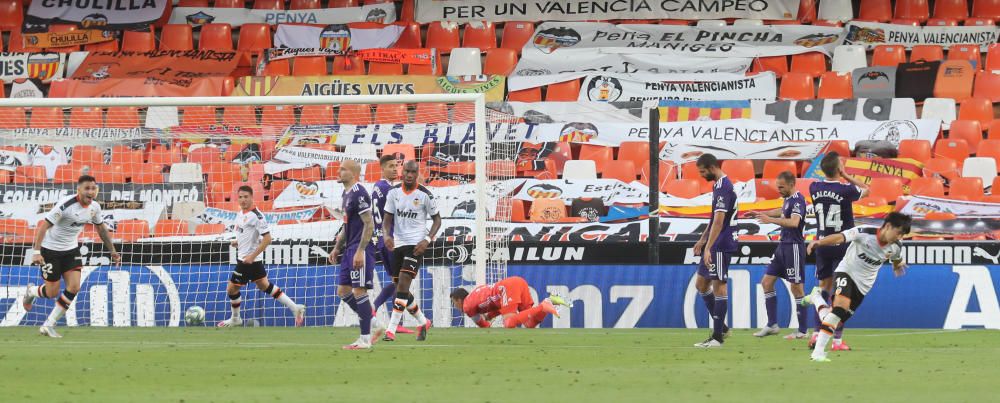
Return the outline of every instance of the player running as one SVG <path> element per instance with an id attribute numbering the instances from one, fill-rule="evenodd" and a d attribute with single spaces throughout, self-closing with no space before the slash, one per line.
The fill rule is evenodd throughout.
<path id="1" fill-rule="evenodd" d="M 820 168 L 827 179 L 812 183 L 809 190 L 814 208 L 817 224 L 817 238 L 820 239 L 854 227 L 853 203 L 868 195 L 869 190 L 866 185 L 845 173 L 838 154 L 833 151 L 824 156 L 820 163 Z M 816 247 L 816 274 L 823 299 L 829 304 L 833 289 L 833 273 L 844 257 L 848 247 L 848 243 L 835 246 Z M 843 322 L 835 329 L 831 349 L 835 351 L 849 351 L 850 347 L 842 341 Z M 821 321 L 817 316 L 817 324 L 808 346 L 813 348 L 820 331 Z M 841 179 L 848 181 L 842 184 Z"/>
<path id="2" fill-rule="evenodd" d="M 342 208 L 344 215 L 343 229 L 336 239 L 335 246 L 328 259 L 331 264 L 336 264 L 339 252 L 343 251 L 343 257 L 339 260 L 340 268 L 337 295 L 353 310 L 359 315 L 360 335 L 356 341 L 343 347 L 346 350 L 363 350 L 371 348 L 378 338 L 372 338 L 371 327 L 373 309 L 367 291 L 373 287 L 375 248 L 371 242 L 374 231 L 374 224 L 372 210 L 372 201 L 366 189 L 359 183 L 361 168 L 357 161 L 347 160 L 340 167 L 340 181 L 345 189 L 342 198 Z"/>
<path id="3" fill-rule="evenodd" d="M 390 283 L 385 284 L 373 304 L 373 318 L 377 317 L 378 308 L 386 303 L 390 297 L 394 296 L 396 292 L 396 283 L 398 279 L 398 273 L 394 272 L 392 262 L 392 253 L 385 245 L 383 237 L 383 229 L 382 224 L 384 208 L 387 194 L 395 184 L 398 177 L 398 163 L 395 155 L 385 154 L 379 160 L 382 178 L 374 184 L 371 192 L 376 246 L 376 263 L 381 262 L 383 269 L 391 279 Z M 400 325 L 396 332 L 403 333 L 412 333 L 412 331 Z"/>
<path id="4" fill-rule="evenodd" d="M 286 307 L 294 314 L 296 328 L 304 325 L 306 306 L 298 305 L 276 285 L 268 280 L 265 267 L 262 262 L 263 258 L 263 252 L 272 241 L 269 226 L 263 215 L 254 204 L 253 195 L 253 189 L 245 184 L 237 189 L 238 203 L 242 211 L 237 213 L 235 225 L 236 239 L 232 241 L 231 245 L 237 248 L 237 262 L 228 282 L 226 289 L 231 304 L 232 314 L 230 318 L 219 322 L 217 327 L 233 327 L 242 325 L 240 310 L 242 300 L 240 289 L 252 281 L 258 289 L 269 295 Z"/>
<path id="5" fill-rule="evenodd" d="M 527 282 L 522 277 L 512 276 L 504 279 L 492 285 L 482 285 L 475 288 L 471 293 L 463 288 L 456 288 L 450 295 L 453 306 L 464 313 L 480 327 L 490 327 L 493 319 L 498 316 L 502 316 L 504 328 L 514 328 L 521 325 L 527 328 L 535 328 L 550 314 L 559 316 L 555 305 L 573 307 L 558 295 L 552 295 L 535 306 Z"/>
<path id="6" fill-rule="evenodd" d="M 95 199 L 99 191 L 94 176 L 84 175 L 78 178 L 77 194 L 60 199 L 45 216 L 43 221 L 39 223 L 33 243 L 31 260 L 33 265 L 39 265 L 44 284 L 37 287 L 29 283 L 23 302 L 24 311 L 30 311 L 36 298 L 56 298 L 56 305 L 39 330 L 41 335 L 56 338 L 62 337 L 54 328 L 63 316 L 80 290 L 82 261 L 78 237 L 86 224 L 94 224 L 105 247 L 110 253 L 113 262 L 120 263 L 121 259 L 113 244 L 103 217 L 101 206 Z M 65 279 L 65 288 L 60 296 L 60 278 Z"/>
<path id="7" fill-rule="evenodd" d="M 778 334 L 780 329 L 777 323 L 777 299 L 775 289 L 775 284 L 778 278 L 783 278 L 791 284 L 791 290 L 797 310 L 798 330 L 784 337 L 789 340 L 807 338 L 807 308 L 801 304 L 804 295 L 803 276 L 806 257 L 803 231 L 805 223 L 806 205 L 805 199 L 795 188 L 796 177 L 789 171 L 779 173 L 776 181 L 777 187 L 784 200 L 781 208 L 763 212 L 750 212 L 747 216 L 758 219 L 761 224 L 775 224 L 781 226 L 780 242 L 761 282 L 764 291 L 766 312 L 768 320 L 766 325 L 753 336 L 764 337 Z"/>
<path id="8" fill-rule="evenodd" d="M 416 341 L 425 341 L 430 324 L 417 304 L 410 290 L 411 283 L 418 273 L 426 249 L 432 242 L 441 225 L 441 219 L 435 198 L 426 187 L 418 184 L 419 166 L 416 161 L 411 160 L 403 163 L 403 182 L 391 189 L 387 195 L 383 219 L 383 233 L 385 245 L 393 252 L 392 259 L 393 271 L 398 277 L 393 310 L 385 334 L 384 341 L 395 341 L 395 333 L 401 320 L 402 312 L 406 310 L 417 319 L 418 324 Z M 427 225 L 428 218 L 433 221 L 428 232 Z"/>
<path id="9" fill-rule="evenodd" d="M 722 170 L 720 161 L 713 154 L 703 154 L 698 159 L 696 164 L 700 175 L 707 181 L 714 181 L 712 200 L 712 210 L 708 229 L 695 244 L 693 253 L 697 256 L 703 256 L 699 265 L 696 286 L 713 320 L 713 330 L 709 338 L 694 346 L 705 348 L 716 348 L 721 347 L 729 330 L 725 323 L 728 310 L 728 292 L 727 288 L 728 268 L 732 254 L 737 250 L 737 236 L 734 227 L 737 210 L 737 198 L 732 183 Z"/>
<path id="10" fill-rule="evenodd" d="M 821 330 L 811 357 L 814 362 L 829 362 L 825 349 L 835 330 L 840 324 L 846 322 L 853 315 L 875 283 L 880 268 L 887 261 L 892 261 L 894 273 L 897 277 L 905 274 L 906 265 L 903 261 L 901 240 L 910 231 L 911 217 L 897 212 L 887 214 L 881 227 L 861 226 L 830 235 L 809 244 L 807 251 L 809 254 L 818 247 L 827 247 L 850 242 L 847 252 L 835 271 L 835 280 L 836 290 L 833 299 L 832 307 L 823 299 L 818 287 L 814 288 L 805 302 L 813 304 L 822 320 Z"/>

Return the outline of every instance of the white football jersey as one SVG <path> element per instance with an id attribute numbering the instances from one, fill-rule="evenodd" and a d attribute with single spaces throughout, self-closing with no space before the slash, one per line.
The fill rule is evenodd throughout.
<path id="1" fill-rule="evenodd" d="M 438 214 L 437 202 L 427 187 L 420 185 L 414 190 L 408 193 L 402 188 L 402 184 L 398 184 L 388 192 L 384 209 L 385 213 L 393 214 L 393 238 L 396 247 L 416 245 L 428 235 L 428 228 L 427 224 L 430 218 Z"/>
<path id="2" fill-rule="evenodd" d="M 902 248 L 900 242 L 880 246 L 877 235 L 879 227 L 869 226 L 859 226 L 842 232 L 846 239 L 850 244 L 842 261 L 835 271 L 848 274 L 853 280 L 861 293 L 866 295 L 875 283 L 879 270 L 886 261 L 898 261 L 902 259 Z"/>
<path id="3" fill-rule="evenodd" d="M 79 247 L 78 238 L 83 229 L 85 224 L 90 223 L 97 225 L 103 224 L 103 218 L 101 208 L 97 201 L 92 201 L 88 206 L 83 206 L 75 194 L 60 199 L 44 217 L 52 226 L 46 233 L 41 244 L 43 248 L 55 251 L 67 251 Z"/>
<path id="4" fill-rule="evenodd" d="M 248 211 L 239 211 L 237 214 L 235 227 L 237 244 L 237 257 L 240 262 L 247 256 L 257 249 L 261 242 L 261 237 L 270 231 L 269 227 L 262 213 L 256 207 Z M 255 261 L 263 261 L 263 252 L 255 258 Z"/>

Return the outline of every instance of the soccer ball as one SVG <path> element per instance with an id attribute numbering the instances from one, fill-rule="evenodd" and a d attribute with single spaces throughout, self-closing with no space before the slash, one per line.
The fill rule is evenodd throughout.
<path id="1" fill-rule="evenodd" d="M 191 306 L 186 310 L 185 315 L 185 321 L 187 325 L 192 326 L 200 325 L 204 323 L 205 317 L 205 311 L 202 307 L 198 306 Z"/>

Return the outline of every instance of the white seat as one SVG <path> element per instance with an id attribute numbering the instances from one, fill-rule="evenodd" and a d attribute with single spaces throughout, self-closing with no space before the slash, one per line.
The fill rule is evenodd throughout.
<path id="1" fill-rule="evenodd" d="M 982 179 L 985 186 L 990 186 L 995 178 L 997 177 L 997 161 L 991 157 L 971 157 L 965 159 L 962 168 L 962 177 L 978 177 Z M 996 189 L 993 193 L 996 194 Z"/>
<path id="2" fill-rule="evenodd" d="M 376 146 L 369 144 L 348 144 L 345 148 L 345 153 L 354 156 L 359 156 L 367 159 L 376 160 L 378 159 Z"/>
<path id="3" fill-rule="evenodd" d="M 854 18 L 854 12 L 851 0 L 820 0 L 818 8 L 818 20 L 841 21 L 848 21 Z"/>
<path id="4" fill-rule="evenodd" d="M 940 119 L 942 122 L 942 128 L 946 130 L 950 129 L 951 122 L 957 119 L 957 110 L 955 100 L 950 98 L 927 98 L 924 103 L 921 114 L 921 118 L 926 119 Z"/>
<path id="5" fill-rule="evenodd" d="M 867 62 L 867 57 L 865 47 L 861 45 L 838 45 L 834 51 L 832 61 L 832 71 L 840 73 L 851 73 L 855 69 L 868 67 Z"/>
<path id="6" fill-rule="evenodd" d="M 481 54 L 480 49 L 476 48 L 454 48 L 451 51 L 447 73 L 448 76 L 453 76 L 482 75 Z"/>
<path id="7" fill-rule="evenodd" d="M 733 24 L 733 26 L 764 26 L 763 21 L 759 19 L 736 19 Z"/>
<path id="8" fill-rule="evenodd" d="M 696 24 L 697 27 L 723 27 L 727 25 L 725 20 L 698 20 Z"/>
<path id="9" fill-rule="evenodd" d="M 591 160 L 570 160 L 565 163 L 563 171 L 563 179 L 580 179 L 585 180 L 597 178 L 596 167 L 595 161 Z"/>
<path id="10" fill-rule="evenodd" d="M 170 166 L 170 172 L 168 182 L 177 183 L 201 182 L 204 180 L 202 174 L 202 166 L 198 163 L 175 163 Z"/>

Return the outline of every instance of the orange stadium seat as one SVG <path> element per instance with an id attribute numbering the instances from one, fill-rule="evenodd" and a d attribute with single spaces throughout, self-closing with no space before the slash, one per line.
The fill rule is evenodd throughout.
<path id="1" fill-rule="evenodd" d="M 532 203 L 530 210 L 530 221 L 538 223 L 548 223 L 565 221 L 568 217 L 565 204 L 561 199 L 549 198 L 537 198 Z"/>
<path id="2" fill-rule="evenodd" d="M 202 25 L 199 38 L 198 49 L 203 50 L 229 51 L 233 51 L 232 29 L 229 23 L 209 23 Z"/>
<path id="3" fill-rule="evenodd" d="M 965 20 L 969 15 L 969 8 L 966 0 L 936 0 L 934 6 L 933 14 L 935 18 L 944 18 L 956 20 Z"/>
<path id="4" fill-rule="evenodd" d="M 79 177 L 82 173 L 82 166 L 65 164 L 57 166 L 52 183 L 71 183 L 76 182 Z"/>
<path id="5" fill-rule="evenodd" d="M 1000 72 L 984 71 L 979 71 L 976 75 L 975 83 L 973 92 L 973 96 L 979 98 L 984 98 L 988 99 L 992 102 L 1000 102 Z"/>
<path id="6" fill-rule="evenodd" d="M 300 10 L 319 9 L 323 8 L 322 0 L 290 0 L 288 10 Z M 330 8 L 334 8 L 331 4 Z"/>
<path id="7" fill-rule="evenodd" d="M 336 56 L 333 58 L 332 69 L 332 75 L 365 75 L 365 63 L 359 56 Z"/>
<path id="8" fill-rule="evenodd" d="M 815 77 L 820 75 L 828 70 L 826 57 L 823 53 L 817 52 L 809 52 L 807 53 L 792 55 L 790 72 L 805 73 Z"/>
<path id="9" fill-rule="evenodd" d="M 223 124 L 228 126 L 247 127 L 257 126 L 256 113 L 255 107 L 252 105 L 231 105 L 223 107 L 222 122 Z"/>
<path id="10" fill-rule="evenodd" d="M 580 148 L 579 157 L 576 159 L 583 160 L 591 160 L 595 161 L 608 160 L 614 160 L 614 148 L 612 147 L 588 144 L 583 144 Z"/>
<path id="11" fill-rule="evenodd" d="M 404 73 L 403 64 L 395 63 L 369 62 L 368 69 L 368 75 L 403 75 Z"/>
<path id="12" fill-rule="evenodd" d="M 64 114 L 62 109 L 58 107 L 33 107 L 30 112 L 31 116 L 30 127 L 35 128 L 59 128 L 64 127 Z"/>
<path id="13" fill-rule="evenodd" d="M 71 162 L 75 165 L 85 164 L 87 165 L 100 164 L 104 164 L 104 154 L 103 150 L 97 148 L 97 147 L 89 145 L 78 145 L 73 147 L 71 158 Z"/>
<path id="14" fill-rule="evenodd" d="M 911 19 L 916 20 L 922 23 L 929 18 L 929 11 L 928 0 L 897 0 L 895 6 L 894 18 L 901 19 Z"/>
<path id="15" fill-rule="evenodd" d="M 264 10 L 284 10 L 284 0 L 254 0 L 253 5 L 253 9 Z"/>
<path id="16" fill-rule="evenodd" d="M 243 51 L 256 52 L 272 47 L 272 37 L 269 24 L 253 23 L 240 25 L 237 43 L 237 50 Z"/>
<path id="17" fill-rule="evenodd" d="M 19 129 L 27 126 L 24 108 L 18 107 L 10 108 L 12 107 L 0 108 L 0 128 L 7 129 Z"/>
<path id="18" fill-rule="evenodd" d="M 988 127 L 987 132 L 987 139 L 1000 139 L 1000 118 L 992 121 Z"/>
<path id="19" fill-rule="evenodd" d="M 179 163 L 183 161 L 183 158 L 181 154 L 180 149 L 176 147 L 169 149 L 165 147 L 152 147 L 147 158 L 148 164 L 161 170 L 165 167 L 168 167 L 175 163 Z"/>
<path id="20" fill-rule="evenodd" d="M 162 27 L 159 48 L 161 50 L 171 50 L 186 51 L 194 49 L 193 33 L 191 25 L 187 24 L 167 24 Z"/>
<path id="21" fill-rule="evenodd" d="M 931 18 L 927 21 L 926 25 L 931 27 L 938 26 L 959 26 L 959 20 L 951 18 Z"/>
<path id="22" fill-rule="evenodd" d="M 794 174 L 797 174 L 797 166 L 795 161 L 785 160 L 765 160 L 763 167 L 763 173 L 762 178 L 767 179 L 776 179 L 781 172 L 788 171 Z"/>
<path id="23" fill-rule="evenodd" d="M 143 150 L 135 150 L 128 146 L 119 145 L 117 146 L 113 146 L 111 152 L 111 164 L 116 164 L 125 166 L 140 165 L 144 163 Z"/>
<path id="24" fill-rule="evenodd" d="M 724 160 L 722 163 L 722 170 L 735 182 L 743 182 L 752 180 L 755 176 L 755 172 L 754 165 L 752 160 Z"/>
<path id="25" fill-rule="evenodd" d="M 1000 44 L 993 44 L 989 45 L 986 58 L 985 65 L 985 70 L 991 71 L 996 70 L 1000 70 Z"/>
<path id="26" fill-rule="evenodd" d="M 412 75 L 430 75 L 439 76 L 444 75 L 444 63 L 438 62 L 435 67 L 429 64 L 424 65 L 418 64 L 412 64 L 408 65 L 408 69 L 407 74 Z"/>
<path id="27" fill-rule="evenodd" d="M 268 62 L 264 68 L 264 76 L 287 76 L 291 75 L 290 59 L 281 59 L 279 60 L 275 60 Z"/>
<path id="28" fill-rule="evenodd" d="M 449 121 L 447 104 L 442 103 L 418 103 L 415 108 L 414 117 L 414 123 L 419 123 L 423 124 L 430 123 L 440 123 Z"/>
<path id="29" fill-rule="evenodd" d="M 889 203 L 885 198 L 868 196 L 861 199 L 856 203 L 867 207 L 874 208 L 885 206 Z"/>
<path id="30" fill-rule="evenodd" d="M 600 170 L 601 177 L 605 179 L 617 179 L 625 183 L 630 183 L 636 180 L 638 173 L 634 164 L 632 161 L 627 160 L 625 161 L 610 161 L 610 163 L 605 164 L 603 169 Z"/>
<path id="31" fill-rule="evenodd" d="M 496 31 L 493 22 L 482 22 L 468 23 L 464 26 L 464 30 L 462 40 L 462 46 L 466 48 L 477 48 L 483 51 L 495 48 L 497 47 L 497 40 Z"/>
<path id="32" fill-rule="evenodd" d="M 47 182 L 46 169 L 44 166 L 19 166 L 15 168 L 14 184 L 22 183 L 42 183 Z"/>
<path id="33" fill-rule="evenodd" d="M 307 125 L 323 125 L 332 124 L 335 122 L 334 115 L 334 109 L 333 105 L 304 105 L 302 108 L 299 120 L 300 124 Z"/>
<path id="34" fill-rule="evenodd" d="M 518 61 L 517 51 L 504 48 L 496 48 L 486 52 L 483 68 L 483 73 L 489 75 L 494 74 L 508 76 L 514 69 Z"/>
<path id="35" fill-rule="evenodd" d="M 972 17 L 965 20 L 962 25 L 965 26 L 991 26 L 995 25 L 994 19 L 988 18 Z"/>
<path id="36" fill-rule="evenodd" d="M 514 50 L 519 54 L 527 42 L 533 37 L 535 29 L 534 23 L 522 21 L 509 21 L 504 24 L 503 33 L 501 41 L 501 48 Z"/>
<path id="37" fill-rule="evenodd" d="M 874 48 L 872 56 L 872 66 L 884 66 L 893 67 L 906 62 L 906 58 L 905 47 L 901 45 L 879 45 Z"/>
<path id="38" fill-rule="evenodd" d="M 327 61 L 325 56 L 298 56 L 293 59 L 291 75 L 296 76 L 309 76 L 328 75 Z"/>
<path id="39" fill-rule="evenodd" d="M 89 107 L 75 107 L 70 109 L 69 123 L 69 127 L 78 128 L 100 128 L 104 127 L 104 123 L 103 110 L 99 108 Z"/>
<path id="40" fill-rule="evenodd" d="M 975 201 L 981 199 L 984 195 L 983 180 L 978 177 L 958 177 L 950 179 L 948 193 L 949 197 L 962 196 L 966 197 L 970 200 Z"/>
<path id="41" fill-rule="evenodd" d="M 26 46 L 20 29 L 15 29 L 10 32 L 10 36 L 8 41 L 7 52 L 22 52 L 37 53 L 42 51 L 42 49 L 36 47 Z"/>
<path id="42" fill-rule="evenodd" d="M 83 45 L 83 51 L 94 52 L 112 52 L 119 51 L 120 49 L 119 41 L 117 39 L 113 39 L 113 40 L 96 43 L 87 44 Z"/>
<path id="43" fill-rule="evenodd" d="M 180 108 L 181 115 L 180 120 L 181 125 L 192 126 L 208 126 L 217 124 L 215 107 L 211 106 L 185 106 Z"/>
<path id="44" fill-rule="evenodd" d="M 779 98 L 786 100 L 807 100 L 815 98 L 813 76 L 807 73 L 795 72 L 789 72 L 782 77 L 779 89 Z"/>
<path id="45" fill-rule="evenodd" d="M 892 9 L 891 0 L 861 0 L 859 9 L 858 10 L 858 20 L 866 21 L 887 22 L 892 19 Z"/>
<path id="46" fill-rule="evenodd" d="M 522 90 L 514 91 L 508 91 L 508 102 L 541 102 L 541 87 L 535 87 Z"/>
<path id="47" fill-rule="evenodd" d="M 831 140 L 828 145 L 825 152 L 837 152 L 840 156 L 845 157 L 849 157 L 851 154 L 851 149 L 848 141 L 841 139 L 839 140 Z"/>
<path id="48" fill-rule="evenodd" d="M 579 79 L 575 79 L 566 82 L 551 84 L 547 86 L 545 101 L 550 102 L 574 102 L 578 100 L 580 92 L 581 80 Z"/>
<path id="49" fill-rule="evenodd" d="M 124 171 L 124 167 L 122 165 L 112 164 L 106 164 L 100 163 L 92 166 L 90 173 L 94 176 L 98 183 L 126 183 L 126 175 Z"/>
<path id="50" fill-rule="evenodd" d="M 647 167 L 650 155 L 649 152 L 649 143 L 640 141 L 626 141 L 619 144 L 618 160 L 620 161 L 625 160 L 632 161 L 636 167 Z"/>
<path id="51" fill-rule="evenodd" d="M 768 57 L 759 57 L 755 59 L 752 65 L 752 71 L 757 72 L 772 71 L 779 79 L 789 72 L 787 56 L 772 56 Z"/>
<path id="52" fill-rule="evenodd" d="M 979 45 L 973 44 L 964 44 L 960 45 L 953 45 L 949 47 L 947 54 L 947 60 L 968 60 L 976 68 L 982 68 L 981 59 L 981 55 Z"/>
<path id="53" fill-rule="evenodd" d="M 5 218 L 0 219 L 0 238 L 5 244 L 9 244 L 19 242 L 31 242 L 34 232 L 29 227 L 28 221 L 23 219 Z"/>
<path id="54" fill-rule="evenodd" d="M 329 0 L 329 7 L 332 8 L 358 7 L 362 4 L 360 0 Z"/>
<path id="55" fill-rule="evenodd" d="M 201 147 L 188 152 L 187 157 L 187 162 L 190 162 L 204 164 L 216 163 L 221 161 L 221 151 L 216 147 Z"/>
<path id="56" fill-rule="evenodd" d="M 309 182 L 313 182 L 322 180 L 321 169 L 319 166 L 313 166 L 306 168 L 288 170 L 284 172 L 284 177 L 289 180 L 293 180 Z"/>
<path id="57" fill-rule="evenodd" d="M 756 194 L 759 199 L 770 200 L 781 198 L 781 196 L 777 189 L 776 181 L 773 177 L 769 179 L 755 179 Z"/>
<path id="58" fill-rule="evenodd" d="M 387 144 L 382 149 L 382 155 L 396 155 L 397 160 L 407 161 L 416 159 L 416 151 L 414 145 L 410 144 Z"/>
<path id="59" fill-rule="evenodd" d="M 911 51 L 910 60 L 913 61 L 923 60 L 928 61 L 938 61 L 944 59 L 944 53 L 943 48 L 939 45 L 928 45 L 922 44 L 920 45 L 914 45 Z"/>
<path id="60" fill-rule="evenodd" d="M 970 149 L 968 143 L 962 139 L 941 139 L 936 142 L 934 148 L 934 157 L 941 157 L 955 160 L 959 167 L 961 167 L 962 163 L 970 154 Z"/>
<path id="61" fill-rule="evenodd" d="M 903 182 L 902 178 L 896 177 L 882 177 L 878 178 L 873 178 L 869 184 L 870 194 L 869 192 L 870 197 L 880 197 L 889 200 L 894 200 L 898 197 L 903 195 Z"/>
<path id="62" fill-rule="evenodd" d="M 377 104 L 375 112 L 375 118 L 374 122 L 378 124 L 384 124 L 388 125 L 399 124 L 409 124 L 409 116 L 408 109 L 406 104 Z"/>
<path id="63" fill-rule="evenodd" d="M 209 7 L 209 0 L 179 0 L 177 7 L 198 7 L 205 8 Z M 215 7 L 221 7 L 220 5 Z"/>
<path id="64" fill-rule="evenodd" d="M 924 169 L 924 177 L 930 177 L 939 176 L 948 179 L 954 178 L 960 176 L 959 165 L 954 159 L 941 157 L 936 157 L 925 160 Z"/>
<path id="65" fill-rule="evenodd" d="M 153 32 L 153 28 L 150 27 L 148 31 L 144 32 L 138 31 L 124 31 L 122 37 L 121 51 L 127 51 L 144 52 L 156 50 L 156 43 L 155 32 Z"/>
<path id="66" fill-rule="evenodd" d="M 296 121 L 294 107 L 287 105 L 263 105 L 261 113 L 261 126 L 277 126 L 279 127 L 294 125 Z"/>
<path id="67" fill-rule="evenodd" d="M 971 149 L 976 149 L 983 138 L 982 128 L 979 121 L 975 120 L 954 120 L 951 124 L 948 136 L 951 139 L 964 139 L 970 148 Z"/>
<path id="68" fill-rule="evenodd" d="M 214 7 L 219 8 L 244 8 L 245 4 L 244 0 L 214 0 Z"/>
<path id="69" fill-rule="evenodd" d="M 904 139 L 900 141 L 899 148 L 899 157 L 904 158 L 912 158 L 921 161 L 925 161 L 931 158 L 931 146 L 930 141 L 918 139 Z"/>
<path id="70" fill-rule="evenodd" d="M 933 177 L 919 177 L 911 179 L 909 185 L 911 194 L 917 195 L 937 197 L 941 197 L 945 195 L 944 183 L 941 179 Z"/>
<path id="71" fill-rule="evenodd" d="M 106 121 L 105 126 L 112 128 L 130 128 L 139 127 L 140 123 L 138 108 L 136 107 L 130 107 L 120 106 L 118 107 L 109 107 L 106 112 L 105 121 Z"/>
<path id="72" fill-rule="evenodd" d="M 973 0 L 972 15 L 974 17 L 983 18 L 987 18 L 995 20 L 1000 20 L 1000 0 Z"/>
<path id="73" fill-rule="evenodd" d="M 980 142 L 977 149 L 976 155 L 979 157 L 988 157 L 993 158 L 999 162 L 1000 162 L 1000 140 L 996 139 L 988 139 Z M 998 188 L 994 191 L 998 194 L 1000 194 L 1000 188 Z"/>
<path id="74" fill-rule="evenodd" d="M 345 104 L 340 106 L 338 115 L 337 122 L 341 124 L 366 125 L 372 125 L 373 121 L 371 113 L 371 106 L 367 104 Z"/>
<path id="75" fill-rule="evenodd" d="M 671 180 L 667 180 L 664 186 L 666 188 L 665 193 L 682 198 L 691 198 L 696 197 L 702 194 L 700 182 L 693 179 L 673 179 Z"/>
<path id="76" fill-rule="evenodd" d="M 183 220 L 161 219 L 155 224 L 153 233 L 158 237 L 173 236 L 181 236 L 188 235 L 188 222 Z"/>
<path id="77" fill-rule="evenodd" d="M 424 48 L 422 40 L 421 29 L 420 24 L 413 22 L 398 22 L 394 25 L 400 25 L 405 28 L 399 38 L 396 42 L 393 47 L 401 49 L 420 48 Z"/>
<path id="78" fill-rule="evenodd" d="M 23 21 L 24 13 L 23 7 L 21 1 L 15 0 L 8 0 L 4 1 L 0 1 L 0 30 L 7 31 L 21 30 Z"/>
<path id="79" fill-rule="evenodd" d="M 849 99 L 853 98 L 853 88 L 850 73 L 841 73 L 830 71 L 822 74 L 819 82 L 817 98 L 824 99 Z"/>
<path id="80" fill-rule="evenodd" d="M 442 54 L 448 54 L 454 48 L 460 47 L 459 30 L 457 23 L 442 21 L 427 24 L 426 39 L 426 48 L 436 48 Z"/>
<path id="81" fill-rule="evenodd" d="M 988 126 L 994 119 L 992 102 L 989 99 L 985 98 L 974 97 L 962 102 L 959 107 L 958 116 L 959 119 L 964 119 L 979 120 L 982 126 Z"/>
<path id="82" fill-rule="evenodd" d="M 225 224 L 217 223 L 211 224 L 198 224 L 195 228 L 194 235 L 210 235 L 221 234 L 225 232 Z"/>

